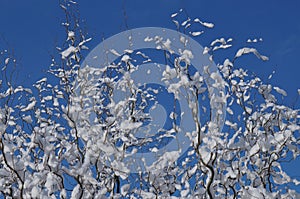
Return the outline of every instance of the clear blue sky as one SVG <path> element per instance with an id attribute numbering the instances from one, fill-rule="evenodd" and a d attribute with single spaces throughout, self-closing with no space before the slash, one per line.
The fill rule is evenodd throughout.
<path id="1" fill-rule="evenodd" d="M 85 20 L 87 29 L 93 39 L 90 44 L 91 48 L 95 47 L 103 37 L 106 38 L 126 29 L 127 24 L 129 29 L 133 28 L 154 26 L 175 29 L 174 25 L 170 19 L 170 15 L 181 8 L 185 9 L 192 19 L 197 17 L 215 24 L 215 28 L 207 32 L 204 37 L 199 37 L 199 41 L 202 45 L 206 45 L 212 40 L 218 37 L 233 38 L 235 48 L 245 45 L 257 47 L 261 53 L 270 57 L 269 62 L 263 62 L 254 58 L 245 58 L 243 67 L 249 69 L 264 79 L 275 70 L 274 78 L 270 82 L 288 91 L 287 104 L 292 104 L 293 100 L 297 95 L 297 90 L 300 86 L 300 66 L 298 58 L 300 58 L 300 0 L 274 0 L 270 1 L 256 0 L 249 1 L 231 0 L 222 1 L 210 0 L 143 0 L 83 0 L 79 2 L 81 18 Z M 20 63 L 20 83 L 28 85 L 43 77 L 50 63 L 50 55 L 55 53 L 54 46 L 61 44 L 65 37 L 64 30 L 60 25 L 63 18 L 63 13 L 58 5 L 58 1 L 48 0 L 0 0 L 0 46 L 5 39 Z M 287 167 L 289 173 L 300 176 L 299 167 L 300 161 L 296 161 Z M 265 41 L 255 44 L 247 44 L 246 39 L 251 38 L 261 38 Z M 126 24 L 124 18 L 124 9 L 127 17 Z M 296 107 L 300 108 L 299 101 Z M 2 49 L 8 45 L 0 47 Z"/>

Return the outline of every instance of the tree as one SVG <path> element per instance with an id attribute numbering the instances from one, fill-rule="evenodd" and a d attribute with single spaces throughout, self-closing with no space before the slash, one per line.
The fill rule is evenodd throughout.
<path id="1" fill-rule="evenodd" d="M 230 48 L 232 39 L 221 38 L 212 42 L 210 46 L 203 48 L 200 55 L 208 59 L 200 63 L 196 62 L 199 48 L 191 48 L 193 40 L 179 32 L 197 23 L 206 28 L 212 28 L 213 24 L 189 18 L 180 24 L 175 18 L 181 11 L 172 15 L 173 20 L 177 26 L 177 44 L 172 35 L 157 35 L 147 29 L 147 37 L 138 38 L 135 31 L 129 31 L 128 40 L 122 38 L 128 48 L 121 51 L 115 48 L 105 49 L 106 61 L 91 52 L 89 59 L 82 60 L 82 51 L 87 50 L 86 43 L 90 40 L 82 30 L 73 0 L 60 3 L 66 15 L 65 28 L 67 37 L 58 57 L 53 57 L 49 71 L 50 75 L 38 81 L 30 88 L 14 85 L 11 68 L 16 62 L 7 50 L 2 52 L 1 94 L 0 125 L 0 191 L 3 197 L 12 198 L 169 198 L 296 198 L 300 195 L 289 186 L 300 183 L 282 171 L 282 162 L 294 159 L 299 155 L 299 111 L 279 103 L 276 98 L 287 95 L 283 89 L 264 83 L 261 79 L 238 67 L 239 57 L 252 53 L 265 62 L 268 58 L 260 54 L 256 49 L 244 47 L 237 51 L 234 57 L 225 59 L 214 68 L 213 55 L 216 50 Z M 158 110 L 158 115 L 162 114 L 159 108 L 165 103 L 164 107 L 168 119 L 163 127 L 157 128 L 157 134 L 153 135 L 151 131 L 155 127 L 153 111 Z M 137 75 L 142 73 L 158 76 L 164 86 L 158 85 L 155 80 L 143 84 Z M 151 51 L 135 50 L 134 45 L 140 39 L 154 47 Z M 186 138 L 183 146 L 180 139 L 177 146 L 163 150 L 172 140 L 176 140 L 181 135 Z M 141 65 L 149 63 L 158 63 L 163 59 L 163 64 L 154 64 L 154 70 Z M 157 159 L 143 159 L 150 151 Z M 195 37 L 201 35 L 202 31 L 194 31 L 189 34 Z M 199 71 L 198 63 L 204 69 Z"/>

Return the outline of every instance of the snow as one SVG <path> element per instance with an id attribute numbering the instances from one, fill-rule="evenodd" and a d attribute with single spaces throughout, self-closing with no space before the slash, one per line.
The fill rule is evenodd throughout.
<path id="1" fill-rule="evenodd" d="M 68 34 L 68 39 L 66 40 L 71 40 L 75 38 L 75 32 L 71 31 L 69 31 Z"/>
<path id="2" fill-rule="evenodd" d="M 5 65 L 8 65 L 10 58 L 6 58 L 5 61 Z"/>
<path id="3" fill-rule="evenodd" d="M 300 184 L 300 181 L 296 180 L 298 179 L 293 179 L 293 183 L 297 186 Z"/>
<path id="4" fill-rule="evenodd" d="M 213 23 L 203 22 L 198 18 L 195 18 L 194 21 L 195 22 L 199 23 L 205 27 L 209 28 L 213 28 L 214 26 L 214 24 Z"/>
<path id="5" fill-rule="evenodd" d="M 172 20 L 172 21 L 176 26 L 177 29 L 179 29 L 179 22 L 176 20 Z"/>
<path id="6" fill-rule="evenodd" d="M 264 40 L 262 38 L 256 39 L 258 38 L 250 39 L 251 38 L 247 39 L 247 43 L 254 43 L 261 42 Z"/>
<path id="7" fill-rule="evenodd" d="M 40 192 L 38 188 L 35 186 L 34 186 L 31 191 L 31 197 L 34 198 L 38 198 L 40 196 Z"/>
<path id="8" fill-rule="evenodd" d="M 157 153 L 159 150 L 155 147 L 153 148 L 151 148 L 150 151 L 154 153 Z"/>
<path id="9" fill-rule="evenodd" d="M 171 15 L 171 18 L 173 18 L 177 16 L 178 14 L 179 13 L 175 13 Z"/>
<path id="10" fill-rule="evenodd" d="M 179 151 L 169 151 L 171 152 L 166 152 L 155 162 L 149 167 L 150 171 L 152 171 L 159 170 L 164 168 L 170 164 L 174 163 L 179 157 L 180 154 Z"/>
<path id="11" fill-rule="evenodd" d="M 165 49 L 167 49 L 172 55 L 174 52 L 171 47 L 171 41 L 172 40 L 168 39 L 167 40 L 163 42 L 164 48 Z"/>
<path id="12" fill-rule="evenodd" d="M 151 38 L 147 36 L 144 40 L 145 42 L 149 42 L 153 41 L 153 38 Z"/>
<path id="13" fill-rule="evenodd" d="M 181 54 L 180 59 L 185 61 L 186 63 L 186 64 L 190 65 L 191 61 L 189 60 L 194 58 L 192 51 L 185 49 Z"/>
<path id="14" fill-rule="evenodd" d="M 41 79 L 36 82 L 36 84 L 40 84 L 40 83 L 48 81 L 47 80 L 47 78 L 45 77 Z"/>
<path id="15" fill-rule="evenodd" d="M 184 197 L 188 197 L 187 196 L 190 191 L 187 189 L 183 190 L 181 190 L 180 193 L 181 197 L 186 198 Z"/>
<path id="16" fill-rule="evenodd" d="M 203 22 L 202 25 L 208 28 L 213 28 L 214 26 L 214 24 L 212 23 Z"/>
<path id="17" fill-rule="evenodd" d="M 62 52 L 61 51 L 62 59 L 65 59 L 70 56 L 70 54 L 74 53 L 78 50 L 73 46 L 69 46 L 67 49 Z"/>
<path id="18" fill-rule="evenodd" d="M 114 170 L 116 175 L 121 177 L 124 181 L 128 175 L 129 171 L 130 172 L 128 168 L 125 166 L 124 162 L 119 162 L 121 161 L 114 160 L 111 165 L 112 165 L 112 167 Z"/>
<path id="19" fill-rule="evenodd" d="M 129 120 L 124 120 L 120 125 L 120 129 L 125 130 L 133 130 L 138 128 L 142 126 L 143 123 L 141 122 L 133 122 Z"/>
<path id="20" fill-rule="evenodd" d="M 60 194 L 60 198 L 67 198 L 67 193 L 65 189 L 62 189 Z"/>
<path id="21" fill-rule="evenodd" d="M 187 23 L 191 21 L 191 19 L 189 17 L 188 19 L 182 22 L 181 25 L 181 26 L 185 26 Z"/>
<path id="22" fill-rule="evenodd" d="M 260 149 L 259 145 L 257 142 L 251 149 L 249 152 L 249 156 L 252 156 L 257 153 Z"/>
<path id="23" fill-rule="evenodd" d="M 286 90 L 285 92 L 284 90 L 280 88 L 275 86 L 276 87 L 273 87 L 275 91 L 284 96 L 287 96 Z"/>
<path id="24" fill-rule="evenodd" d="M 125 48 L 124 53 L 129 53 L 129 54 L 133 53 L 133 50 L 127 49 L 126 50 Z"/>
<path id="25" fill-rule="evenodd" d="M 246 106 L 245 109 L 248 114 L 251 114 L 252 112 L 252 108 Z"/>
<path id="26" fill-rule="evenodd" d="M 53 100 L 53 105 L 57 107 L 58 106 L 59 106 L 58 100 L 59 99 L 55 98 Z"/>
<path id="27" fill-rule="evenodd" d="M 14 93 L 20 92 L 24 91 L 24 88 L 21 86 L 17 87 L 15 90 L 14 88 Z"/>
<path id="28" fill-rule="evenodd" d="M 121 59 L 121 61 L 122 61 L 126 63 L 130 60 L 130 57 L 128 55 L 124 55 Z"/>
<path id="29" fill-rule="evenodd" d="M 18 94 L 13 103 L 7 103 L 0 112 L 0 134 L 2 133 L 3 154 L 7 156 L 7 163 L 13 166 L 24 180 L 24 198 L 49 197 L 52 191 L 56 196 L 78 198 L 82 194 L 82 198 L 95 198 L 105 196 L 114 198 L 114 193 L 107 193 L 115 188 L 114 177 L 121 176 L 121 194 L 116 194 L 116 197 L 154 197 L 171 198 L 169 194 L 175 186 L 175 196 L 190 198 L 205 197 L 207 185 L 214 172 L 212 188 L 213 198 L 224 198 L 225 189 L 229 190 L 234 178 L 238 183 L 237 190 L 241 197 L 250 198 L 252 193 L 261 198 L 265 193 L 260 177 L 264 168 L 269 168 L 269 174 L 274 177 L 272 183 L 275 191 L 282 189 L 273 182 L 283 184 L 292 182 L 299 185 L 299 181 L 291 179 L 280 168 L 280 159 L 287 149 L 295 159 L 298 154 L 295 135 L 300 128 L 298 120 L 300 119 L 299 110 L 294 110 L 269 99 L 279 95 L 271 96 L 275 91 L 286 97 L 287 92 L 278 87 L 262 83 L 259 78 L 254 78 L 243 70 L 236 69 L 234 58 L 223 58 L 219 64 L 220 72 L 209 71 L 211 65 L 206 63 L 203 69 L 208 72 L 205 77 L 199 71 L 192 75 L 180 65 L 160 67 L 158 79 L 165 83 L 166 90 L 175 94 L 176 100 L 180 96 L 187 105 L 191 112 L 186 112 L 181 105 L 177 108 L 174 99 L 166 102 L 172 109 L 162 117 L 176 123 L 159 138 L 184 134 L 190 139 L 189 146 L 193 145 L 183 159 L 182 167 L 177 164 L 182 151 L 166 151 L 155 143 L 147 148 L 159 159 L 153 162 L 149 157 L 150 163 L 144 166 L 152 170 L 148 178 L 139 178 L 148 174 L 143 174 L 132 180 L 129 176 L 132 171 L 124 158 L 137 156 L 143 165 L 147 153 L 139 153 L 136 148 L 127 154 L 126 147 L 136 146 L 136 132 L 144 127 L 141 121 L 145 115 L 154 120 L 159 118 L 147 115 L 142 109 L 132 111 L 137 120 L 132 120 L 131 104 L 148 106 L 148 100 L 136 98 L 136 93 L 155 98 L 151 94 L 161 94 L 161 90 L 153 88 L 150 94 L 143 90 L 134 81 L 132 73 L 125 73 L 120 80 L 101 76 L 107 69 L 79 68 L 83 75 L 79 75 L 81 93 L 66 92 L 64 85 L 49 85 L 46 77 L 36 82 L 40 95 L 35 92 L 27 93 L 27 88 L 3 85 L 3 98 Z M 190 48 L 185 37 L 176 38 L 185 46 L 181 49 L 175 49 L 174 41 L 155 37 L 162 48 L 176 50 L 180 56 L 176 61 L 190 63 L 190 59 L 197 55 Z M 210 108 L 217 102 L 225 103 L 230 101 L 224 109 L 231 115 L 224 122 L 227 127 L 221 130 L 217 122 L 202 120 L 202 115 L 210 119 L 212 112 Z M 115 93 L 109 95 L 108 103 L 103 103 L 102 87 L 98 86 L 100 81 L 117 89 L 131 90 L 123 95 L 124 99 L 115 99 Z M 203 54 L 207 54 L 211 51 L 231 47 L 230 39 L 219 38 L 203 49 Z M 23 183 L 4 166 L 0 171 L 8 179 L 0 179 L 0 183 L 13 187 L 12 182 L 17 186 Z M 211 90 L 204 87 L 208 77 L 213 87 L 222 87 L 233 94 L 229 96 L 221 92 L 210 95 Z M 264 56 L 260 55 L 255 48 L 244 48 L 237 51 L 235 58 L 251 52 L 264 61 L 268 59 Z M 207 91 L 209 103 L 200 104 L 202 95 L 197 102 L 195 91 L 202 92 Z M 65 58 L 80 50 L 79 47 L 70 46 L 60 54 Z M 121 61 L 129 63 L 131 50 L 118 49 L 121 54 Z M 147 179 L 147 189 L 137 190 L 135 184 L 139 184 L 140 179 Z M 68 192 L 64 183 L 69 178 L 76 179 Z M 236 97 L 246 102 L 237 110 Z M 199 23 L 210 28 L 214 25 L 194 19 Z M 145 69 L 147 74 L 156 74 L 156 69 Z M 70 40 L 76 35 L 70 30 L 67 35 Z M 66 69 L 60 69 L 57 75 L 70 72 Z M 197 178 L 199 187 L 192 186 L 192 182 Z M 190 121 L 189 125 L 180 126 L 182 121 Z M 148 59 L 145 54 L 138 52 L 136 54 Z M 256 98 L 250 89 L 255 90 L 254 94 L 264 96 Z M 219 107 L 215 114 L 224 114 Z M 91 196 L 89 190 L 96 190 L 95 195 Z M 120 55 L 117 51 L 112 50 L 113 55 Z M 186 20 L 183 24 L 188 27 L 190 23 Z M 153 187 L 160 193 L 155 196 Z M 201 32 L 193 32 L 194 36 L 198 36 Z M 101 118 L 103 109 L 107 114 Z M 17 96 L 23 97 L 18 103 Z M 231 192 L 227 192 L 229 198 L 232 197 Z M 152 37 L 144 40 L 153 41 Z M 152 110 L 163 113 L 156 108 Z M 25 172 L 27 168 L 31 168 L 29 172 Z M 170 16 L 177 17 L 177 13 Z M 149 138 L 146 142 L 153 141 Z M 99 117 L 93 116 L 99 113 Z M 201 143 L 197 142 L 201 137 Z M 198 121 L 202 124 L 196 125 Z M 244 111 L 248 112 L 247 117 Z"/>
<path id="30" fill-rule="evenodd" d="M 208 148 L 209 147 L 200 147 L 199 150 L 199 154 L 200 154 L 202 159 L 205 164 L 207 164 L 209 161 L 211 157 L 211 154 Z"/>
<path id="31" fill-rule="evenodd" d="M 28 116 L 24 116 L 22 119 L 28 123 L 31 124 L 33 121 L 30 115 L 26 115 Z"/>
<path id="32" fill-rule="evenodd" d="M 121 193 L 124 197 L 126 195 L 130 188 L 130 184 L 126 184 L 122 186 L 121 189 Z"/>
<path id="33" fill-rule="evenodd" d="M 213 41 L 212 41 L 210 45 L 213 46 L 217 44 L 218 43 L 224 44 L 223 45 L 227 43 L 224 38 L 219 38 L 221 39 L 216 39 Z"/>
<path id="34" fill-rule="evenodd" d="M 43 98 L 43 99 L 47 101 L 52 100 L 53 97 L 51 96 L 47 96 Z"/>
<path id="35" fill-rule="evenodd" d="M 122 55 L 120 54 L 114 49 L 110 49 L 109 51 L 113 54 L 119 57 Z"/>
<path id="36" fill-rule="evenodd" d="M 163 79 L 161 80 L 169 80 L 175 78 L 177 75 L 176 69 L 174 68 L 172 68 L 168 65 L 167 65 L 165 70 L 163 71 L 162 76 L 163 74 Z"/>
<path id="37" fill-rule="evenodd" d="M 27 107 L 21 109 L 22 112 L 31 110 L 35 107 L 36 103 L 36 102 L 34 99 L 32 102 L 27 105 Z"/>
<path id="38" fill-rule="evenodd" d="M 193 36 L 198 36 L 204 33 L 204 31 L 200 31 L 196 32 L 188 32 Z"/>
<path id="39" fill-rule="evenodd" d="M 78 183 L 73 190 L 71 196 L 72 199 L 79 199 L 80 193 L 80 186 Z"/>
<path id="40" fill-rule="evenodd" d="M 235 56 L 235 58 L 241 57 L 243 54 L 247 54 L 251 53 L 255 54 L 258 58 L 264 61 L 267 61 L 268 59 L 268 57 L 262 55 L 254 48 L 248 48 L 247 47 L 239 49 Z"/>
<path id="41" fill-rule="evenodd" d="M 221 44 L 220 46 L 215 46 L 213 49 L 213 51 L 215 51 L 219 49 L 225 49 L 230 47 L 233 45 L 229 44 L 225 45 Z"/>
<path id="42" fill-rule="evenodd" d="M 203 55 L 207 54 L 210 50 L 210 48 L 206 47 L 204 47 L 203 54 Z"/>

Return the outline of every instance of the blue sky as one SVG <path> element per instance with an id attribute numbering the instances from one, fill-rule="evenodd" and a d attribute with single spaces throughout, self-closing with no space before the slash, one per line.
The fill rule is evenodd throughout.
<path id="1" fill-rule="evenodd" d="M 298 58 L 300 57 L 300 10 L 300 0 L 290 0 L 286 1 L 278 0 L 267 1 L 257 0 L 248 1 L 232 0 L 221 1 L 211 0 L 204 1 L 200 0 L 129 0 L 81 0 L 79 4 L 81 18 L 85 20 L 85 26 L 93 40 L 89 43 L 92 50 L 102 39 L 111 36 L 129 28 L 146 27 L 153 26 L 158 27 L 175 28 L 169 16 L 181 8 L 185 9 L 191 18 L 197 17 L 215 24 L 215 28 L 206 32 L 204 36 L 198 38 L 199 44 L 206 45 L 218 37 L 233 38 L 234 50 L 243 46 L 254 46 L 263 54 L 269 56 L 270 60 L 266 63 L 251 57 L 245 57 L 241 66 L 250 70 L 269 82 L 286 90 L 289 95 L 286 99 L 286 104 L 291 105 L 297 95 L 297 90 L 300 86 L 300 66 Z M 65 38 L 64 29 L 60 24 L 63 19 L 63 13 L 58 5 L 58 1 L 48 0 L 0 0 L 0 49 L 9 47 L 13 52 L 19 63 L 19 83 L 29 85 L 42 78 L 50 65 L 51 55 L 55 53 L 54 47 L 60 45 Z M 300 164 L 300 160 L 287 167 L 288 172 L 300 176 L 300 172 L 296 169 Z M 263 42 L 254 44 L 245 43 L 248 38 L 263 38 Z M 274 78 L 268 81 L 267 77 L 275 70 Z M 295 107 L 300 107 L 299 99 Z M 222 58 L 222 51 L 219 51 L 220 59 Z M 126 21 L 124 15 L 124 10 L 126 14 Z"/>

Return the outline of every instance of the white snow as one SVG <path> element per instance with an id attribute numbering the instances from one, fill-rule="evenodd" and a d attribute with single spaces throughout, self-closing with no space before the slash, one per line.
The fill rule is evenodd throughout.
<path id="1" fill-rule="evenodd" d="M 123 130 L 133 130 L 139 128 L 141 126 L 142 126 L 143 123 L 141 122 L 132 122 L 129 120 L 125 120 L 121 123 L 120 128 Z"/>
<path id="2" fill-rule="evenodd" d="M 69 46 L 67 49 L 62 52 L 61 51 L 62 59 L 67 59 L 65 58 L 69 57 L 70 54 L 75 52 L 78 50 L 73 46 Z"/>
<path id="3" fill-rule="evenodd" d="M 122 61 L 126 63 L 130 60 L 130 57 L 128 55 L 124 55 L 121 59 L 121 61 Z"/>
<path id="4" fill-rule="evenodd" d="M 24 116 L 23 119 L 25 121 L 30 124 L 30 123 L 34 122 L 33 121 L 30 115 L 26 115 L 28 116 Z"/>
<path id="5" fill-rule="evenodd" d="M 275 91 L 284 96 L 288 96 L 287 95 L 286 91 L 280 88 L 275 86 L 274 89 Z"/>
<path id="6" fill-rule="evenodd" d="M 198 36 L 204 33 L 204 31 L 198 31 L 196 32 L 191 32 L 189 33 L 193 36 Z"/>
<path id="7" fill-rule="evenodd" d="M 204 55 L 208 53 L 210 49 L 211 48 L 205 47 L 204 46 L 203 55 Z"/>
<path id="8" fill-rule="evenodd" d="M 10 58 L 6 58 L 5 60 L 5 64 L 6 66 L 9 62 Z"/>
<path id="9" fill-rule="evenodd" d="M 114 49 L 110 49 L 109 51 L 113 54 L 119 57 L 120 56 L 122 55 L 120 54 Z"/>
<path id="10" fill-rule="evenodd" d="M 35 107 L 36 103 L 36 102 L 34 99 L 32 102 L 27 105 L 27 107 L 21 109 L 22 112 L 31 110 Z"/>
<path id="11" fill-rule="evenodd" d="M 204 22 L 199 19 L 200 18 L 195 18 L 194 21 L 195 22 L 199 23 L 205 27 L 209 28 L 213 28 L 214 26 L 214 24 L 212 23 Z"/>
<path id="12" fill-rule="evenodd" d="M 226 44 L 226 42 L 224 38 L 219 38 L 221 39 L 216 39 L 213 41 L 212 41 L 210 45 L 213 46 L 218 43 L 220 43 L 224 45 Z"/>
<path id="13" fill-rule="evenodd" d="M 260 54 L 255 48 L 248 48 L 247 47 L 239 49 L 235 56 L 235 58 L 237 58 L 243 55 L 243 54 L 247 54 L 251 53 L 255 54 L 258 58 L 264 61 L 267 61 L 268 59 L 268 57 Z"/>
<path id="14" fill-rule="evenodd" d="M 175 13 L 171 15 L 171 18 L 173 18 L 177 16 L 178 14 L 179 13 Z"/>
<path id="15" fill-rule="evenodd" d="M 251 149 L 249 153 L 249 156 L 251 156 L 257 153 L 260 149 L 259 145 L 258 144 L 257 142 Z"/>
<path id="16" fill-rule="evenodd" d="M 72 31 L 69 31 L 68 34 L 68 39 L 66 40 L 70 40 L 74 39 L 75 35 L 76 34 Z"/>
<path id="17" fill-rule="evenodd" d="M 80 186 L 78 183 L 73 190 L 71 196 L 72 199 L 78 199 L 80 195 Z"/>

